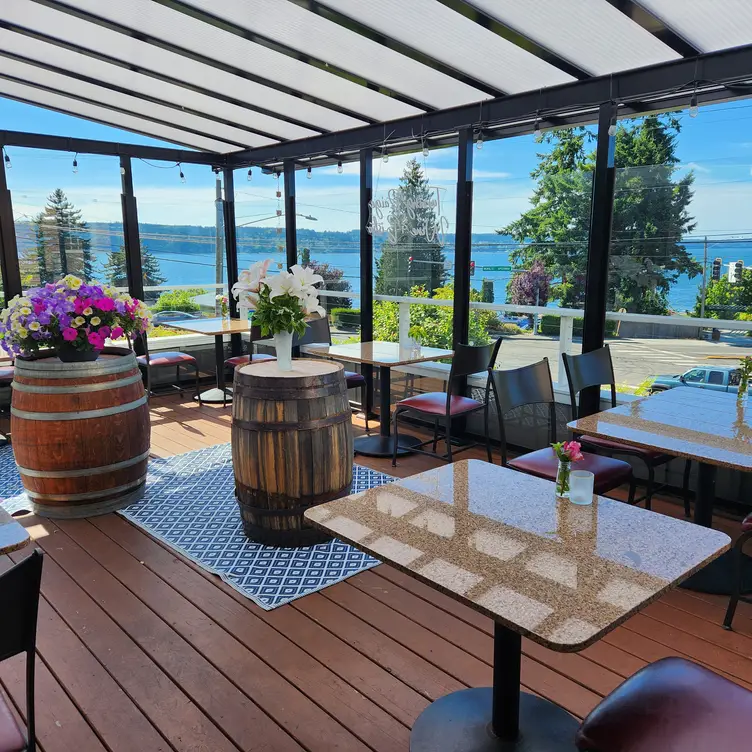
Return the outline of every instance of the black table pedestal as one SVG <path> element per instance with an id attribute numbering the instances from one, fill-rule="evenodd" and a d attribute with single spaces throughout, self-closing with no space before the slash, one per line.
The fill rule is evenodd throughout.
<path id="1" fill-rule="evenodd" d="M 520 691 L 521 636 L 496 623 L 494 645 L 494 688 L 469 689 L 450 694 L 432 703 L 416 720 L 410 738 L 410 752 L 575 752 L 574 738 L 580 723 L 564 709 L 544 699 Z"/>
<path id="2" fill-rule="evenodd" d="M 201 393 L 201 402 L 230 404 L 232 401 L 232 390 L 226 386 L 224 364 L 225 359 L 224 342 L 224 335 L 215 335 L 216 384 L 216 387 L 205 391 Z"/>
<path id="3" fill-rule="evenodd" d="M 367 456 L 392 458 L 395 438 L 391 435 L 391 405 L 390 382 L 391 368 L 384 366 L 380 366 L 380 429 L 378 435 L 363 436 L 355 439 L 354 444 L 355 453 Z M 421 444 L 421 438 L 409 435 L 399 435 L 397 456 L 403 456 L 411 453 L 411 448 Z"/>

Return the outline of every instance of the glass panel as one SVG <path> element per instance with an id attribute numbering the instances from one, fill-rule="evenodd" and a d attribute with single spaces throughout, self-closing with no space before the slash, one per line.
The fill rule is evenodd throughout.
<path id="1" fill-rule="evenodd" d="M 109 3 L 104 5 L 98 0 L 78 0 L 77 7 L 162 40 L 184 47 L 202 55 L 321 99 L 380 120 L 385 120 L 414 114 L 420 110 L 353 82 L 222 30 L 216 27 L 147 0 L 131 0 L 127 3 Z"/>
<path id="2" fill-rule="evenodd" d="M 131 115 L 90 104 L 48 91 L 6 80 L 0 80 L 0 94 L 25 101 L 59 110 L 74 115 L 105 123 L 116 127 L 135 131 L 178 144 L 186 145 L 203 150 L 224 153 L 237 150 L 238 147 L 216 140 L 145 120 Z"/>
<path id="3" fill-rule="evenodd" d="M 512 93 L 564 83 L 573 80 L 569 75 L 455 11 L 433 0 L 411 0 L 407 3 L 400 0 L 327 0 L 326 4 L 380 32 L 505 92 Z M 422 32 L 430 26 L 430 33 Z"/>
<path id="4" fill-rule="evenodd" d="M 219 5 L 213 0 L 189 0 L 189 4 L 222 17 L 238 25 L 350 72 L 438 108 L 476 101 L 484 97 L 484 92 L 465 84 L 354 32 L 291 3 L 280 4 L 277 0 L 226 0 Z"/>
<path id="5" fill-rule="evenodd" d="M 602 0 L 571 0 L 565 4 L 557 0 L 543 0 L 521 3 L 516 0 L 472 0 L 472 4 L 565 59 L 596 75 L 650 65 L 679 58 L 679 54 L 632 21 L 611 4 Z"/>
<path id="6" fill-rule="evenodd" d="M 12 166 L 7 172 L 8 186 L 12 192 L 15 226 L 23 290 L 54 281 L 69 273 L 80 277 L 89 282 L 106 280 L 105 270 L 111 253 L 122 247 L 123 239 L 120 188 L 119 162 L 116 158 L 96 155 L 75 155 L 68 153 L 13 148 L 8 150 Z M 74 158 L 78 166 L 73 167 Z"/>
<path id="7" fill-rule="evenodd" d="M 100 26 L 93 27 L 89 22 L 68 14 L 25 0 L 7 0 L 2 7 L 2 18 L 27 28 L 114 58 L 130 65 L 191 84 L 209 92 L 215 91 L 238 102 L 262 102 L 264 108 L 328 130 L 336 130 L 363 125 L 364 121 L 343 114 L 238 76 Z"/>
<path id="8" fill-rule="evenodd" d="M 201 112 L 210 117 L 215 116 L 252 130 L 259 129 L 286 139 L 300 138 L 317 134 L 315 131 L 255 112 L 247 108 L 136 72 L 126 67 L 100 61 L 92 68 L 92 57 L 71 50 L 7 30 L 0 30 L 0 46 L 6 51 L 72 72 L 91 77 L 118 87 Z"/>
<path id="9" fill-rule="evenodd" d="M 724 0 L 722 7 L 704 0 L 641 0 L 641 4 L 660 18 L 673 30 L 704 52 L 749 44 L 752 37 L 752 8 L 747 0 Z"/>

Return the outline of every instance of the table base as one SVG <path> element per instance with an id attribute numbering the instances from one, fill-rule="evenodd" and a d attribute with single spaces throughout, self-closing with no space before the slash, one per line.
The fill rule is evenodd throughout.
<path id="1" fill-rule="evenodd" d="M 564 709 L 542 698 L 521 691 L 519 713 L 520 733 L 516 741 L 505 741 L 494 735 L 491 729 L 493 688 L 478 688 L 459 691 L 441 698 L 426 708 L 414 724 L 410 739 L 410 752 L 572 752 L 576 749 L 574 741 L 579 722 Z"/>
<path id="2" fill-rule="evenodd" d="M 356 454 L 375 457 L 393 457 L 394 440 L 393 436 L 384 436 L 380 434 L 375 434 L 368 436 L 362 436 L 354 440 L 354 449 Z M 411 453 L 412 448 L 419 446 L 422 442 L 420 438 L 415 436 L 400 434 L 398 442 L 397 456 L 404 456 Z"/>
<path id="3" fill-rule="evenodd" d="M 207 390 L 201 393 L 201 401 L 209 403 L 227 403 L 228 405 L 232 403 L 232 388 L 226 387 L 224 391 L 216 387 Z"/>
<path id="4" fill-rule="evenodd" d="M 713 594 L 730 595 L 737 576 L 732 551 L 728 551 L 713 561 L 695 574 L 680 584 L 679 587 L 698 592 Z M 752 558 L 744 553 L 742 557 L 743 576 L 741 594 L 747 594 L 752 593 Z"/>

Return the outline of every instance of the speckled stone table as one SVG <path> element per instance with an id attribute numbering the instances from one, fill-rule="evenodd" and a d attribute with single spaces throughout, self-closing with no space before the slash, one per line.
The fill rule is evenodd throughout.
<path id="1" fill-rule="evenodd" d="M 305 516 L 314 524 L 495 620 L 494 687 L 455 692 L 435 702 L 416 720 L 411 737 L 411 752 L 552 752 L 572 750 L 577 721 L 564 710 L 546 700 L 520 691 L 521 640 L 523 636 L 559 652 L 577 652 L 589 646 L 676 584 L 730 548 L 730 538 L 723 533 L 601 497 L 585 507 L 555 497 L 554 483 L 477 460 L 463 461 L 306 510 Z"/>
<path id="2" fill-rule="evenodd" d="M 427 347 L 409 348 L 400 346 L 399 343 L 374 341 L 331 345 L 310 345 L 305 348 L 307 353 L 357 363 L 365 364 L 379 367 L 380 383 L 380 431 L 378 435 L 360 437 L 354 441 L 355 452 L 367 456 L 384 457 L 392 457 L 394 439 L 391 435 L 391 405 L 390 380 L 392 367 L 412 364 L 453 357 L 453 351 Z M 419 445 L 422 440 L 414 436 L 402 434 L 399 438 L 397 455 L 401 456 L 409 453 L 411 448 Z"/>
<path id="3" fill-rule="evenodd" d="M 694 521 L 709 528 L 712 524 L 717 467 L 724 467 L 747 472 L 752 471 L 752 405 L 747 401 L 738 403 L 735 394 L 688 387 L 678 387 L 667 391 L 580 419 L 567 425 L 576 433 L 595 436 L 694 460 L 698 463 L 698 477 Z M 729 594 L 734 580 L 732 556 L 729 552 L 684 584 L 690 589 L 712 593 Z M 745 555 L 743 561 L 745 572 L 743 592 L 752 592 L 752 559 Z"/>
<path id="4" fill-rule="evenodd" d="M 8 554 L 24 547 L 30 542 L 30 537 L 25 528 L 21 525 L 10 515 L 4 509 L 0 508 L 0 555 Z"/>

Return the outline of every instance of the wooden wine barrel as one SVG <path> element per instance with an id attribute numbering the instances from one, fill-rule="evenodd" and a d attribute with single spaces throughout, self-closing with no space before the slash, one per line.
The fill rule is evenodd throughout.
<path id="1" fill-rule="evenodd" d="M 275 361 L 253 363 L 236 370 L 234 380 L 232 438 L 232 452 L 237 498 L 246 535 L 257 542 L 284 547 L 308 546 L 331 538 L 312 527 L 302 518 L 306 508 L 350 494 L 352 477 L 353 447 L 351 415 L 342 365 L 331 361 L 307 359 L 295 359 L 292 371 L 280 371 Z"/>
<path id="2" fill-rule="evenodd" d="M 149 412 L 141 375 L 134 354 L 126 348 L 109 348 L 94 362 L 64 363 L 54 356 L 29 360 L 16 359 L 12 389 L 11 424 L 12 446 L 22 481 L 35 513 L 50 518 L 78 518 L 107 513 L 135 500 L 142 493 L 146 478 L 150 439 Z"/>

